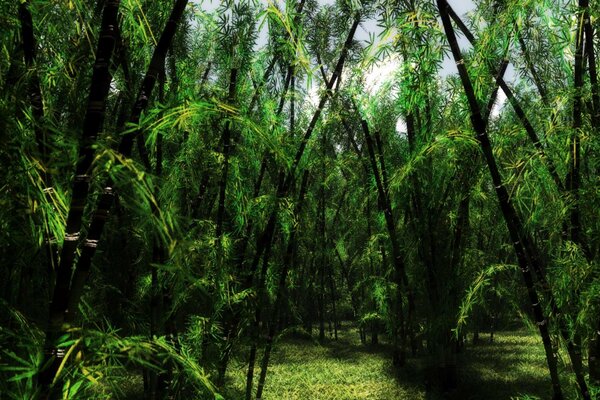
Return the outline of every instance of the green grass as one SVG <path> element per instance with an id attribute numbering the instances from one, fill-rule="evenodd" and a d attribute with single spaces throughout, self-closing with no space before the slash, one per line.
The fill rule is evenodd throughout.
<path id="1" fill-rule="evenodd" d="M 426 393 L 424 381 L 425 356 L 410 358 L 406 367 L 396 373 L 391 365 L 390 348 L 386 343 L 374 346 L 360 344 L 357 329 L 346 323 L 340 333 L 339 341 L 327 340 L 323 345 L 309 339 L 283 338 L 275 345 L 263 396 L 264 400 L 297 400 L 414 399 L 434 400 L 440 398 L 432 393 Z M 510 399 L 551 399 L 550 384 L 541 342 L 535 334 L 524 330 L 497 333 L 495 343 L 488 343 L 485 335 L 482 339 L 482 343 L 476 346 L 468 345 L 459 358 L 459 374 L 460 386 L 456 399 L 487 399 L 491 400 Z M 229 370 L 224 397 L 233 400 L 242 399 L 245 388 L 246 367 L 245 357 L 240 357 L 232 362 Z M 566 397 L 574 399 L 574 386 L 567 380 L 567 374 L 563 372 L 562 377 Z M 255 386 L 259 375 L 256 371 Z"/>

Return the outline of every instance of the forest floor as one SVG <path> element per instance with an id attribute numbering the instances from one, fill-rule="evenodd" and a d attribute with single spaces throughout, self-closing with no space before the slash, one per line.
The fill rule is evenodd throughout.
<path id="1" fill-rule="evenodd" d="M 423 356 L 409 359 L 406 367 L 396 374 L 391 365 L 391 347 L 383 341 L 376 345 L 364 345 L 360 343 L 358 331 L 352 324 L 345 323 L 339 333 L 338 340 L 328 339 L 322 344 L 308 338 L 284 337 L 274 347 L 263 396 L 263 400 L 364 400 L 420 399 L 433 400 L 442 398 L 426 391 L 424 373 L 426 361 Z M 477 399 L 495 400 L 506 399 L 550 399 L 550 385 L 542 345 L 537 335 L 523 329 L 518 331 L 498 332 L 493 343 L 489 343 L 487 334 L 482 336 L 480 345 L 467 345 L 459 359 L 459 392 L 456 397 L 464 400 Z M 226 385 L 227 389 L 223 395 L 228 400 L 243 399 L 247 366 L 244 358 L 240 357 L 231 364 Z M 255 386 L 259 374 L 255 371 Z M 564 391 L 569 392 L 570 384 Z"/>

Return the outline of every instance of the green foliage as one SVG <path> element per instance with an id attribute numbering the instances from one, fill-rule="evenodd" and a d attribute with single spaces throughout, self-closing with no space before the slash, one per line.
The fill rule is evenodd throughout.
<path id="1" fill-rule="evenodd" d="M 0 3 L 0 263 L 6 268 L 0 286 L 0 393 L 14 399 L 43 397 L 48 389 L 37 374 L 52 361 L 42 351 L 56 332 L 47 329 L 50 299 L 61 300 L 61 287 L 74 288 L 83 272 L 82 299 L 68 314 L 57 346 L 64 354 L 54 381 L 56 398 L 164 398 L 239 397 L 247 347 L 261 349 L 273 340 L 275 363 L 269 364 L 266 385 L 293 398 L 339 398 L 422 397 L 420 382 L 397 386 L 386 367 L 392 354 L 417 352 L 405 369 L 427 362 L 432 370 L 451 368 L 454 342 L 473 331 L 512 328 L 516 320 L 534 327 L 506 222 L 520 226 L 517 237 L 531 240 L 526 263 L 539 262 L 540 270 L 531 269 L 553 344 L 579 340 L 585 359 L 591 351 L 600 313 L 599 254 L 598 91 L 588 58 L 580 88 L 575 88 L 574 64 L 576 31 L 582 14 L 577 1 L 474 1 L 472 10 L 461 17 L 475 38 L 474 45 L 461 44 L 462 60 L 473 86 L 474 103 L 483 109 L 499 83 L 494 75 L 504 57 L 511 63 L 504 80 L 513 93 L 493 109 L 486 126 L 492 154 L 515 216 L 505 221 L 488 173 L 461 80 L 448 65 L 452 56 L 435 1 L 256 1 L 189 2 L 169 48 L 156 50 L 175 1 L 121 0 L 119 7 L 118 36 L 109 65 L 111 75 L 102 130 L 93 140 L 94 156 L 74 265 L 92 253 L 89 271 L 69 268 L 57 275 L 81 149 L 85 118 L 103 11 L 109 1 L 32 1 Z M 519 381 L 519 374 L 539 381 L 544 375 L 540 343 L 524 333 L 510 333 L 500 340 L 527 359 L 528 366 L 498 375 L 488 365 L 509 362 L 497 347 L 475 348 L 461 365 L 479 370 L 483 382 Z M 343 344 L 358 345 L 358 332 L 340 329 L 339 345 L 325 339 L 327 329 L 333 339 L 342 318 L 354 318 L 361 328 L 387 327 L 376 353 L 344 354 Z M 136 99 L 154 53 L 161 57 L 154 86 Z M 331 346 L 332 358 L 350 356 L 363 363 L 351 366 L 315 355 Z M 106 185 L 116 193 L 107 214 L 98 208 Z M 134 153 L 125 156 L 119 143 L 134 136 Z M 31 14 L 34 45 L 28 48 L 26 11 Z M 581 124 L 574 127 L 576 96 L 582 97 Z M 298 340 L 311 336 L 307 359 Z M 362 21 L 354 37 L 347 37 L 354 19 Z M 561 380 L 570 388 L 570 371 L 560 369 Z M 575 137 L 580 143 L 578 165 L 574 161 Z M 594 23 L 600 10 L 594 3 L 589 11 Z M 561 359 L 568 360 L 565 346 L 556 346 Z M 128 122 L 138 109 L 144 103 L 139 121 Z M 503 394 L 530 399 L 518 389 Z M 347 53 L 341 69 L 336 69 L 343 48 Z M 536 387 L 531 392 L 543 399 L 547 393 Z M 427 349 L 420 349 L 417 338 L 426 340 Z M 336 389 L 322 390 L 332 380 Z M 99 231 L 99 240 L 85 241 Z M 365 363 L 375 363 L 372 375 Z M 540 140 L 532 144 L 531 130 Z M 332 372 L 324 378 L 318 368 Z"/>

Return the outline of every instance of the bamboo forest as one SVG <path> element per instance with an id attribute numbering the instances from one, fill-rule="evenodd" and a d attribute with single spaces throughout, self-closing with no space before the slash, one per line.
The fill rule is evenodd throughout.
<path id="1" fill-rule="evenodd" d="M 0 399 L 296 400 L 410 399 L 600 400 L 600 91 L 596 54 L 600 54 L 600 1 L 576 0 L 0 0 Z"/>

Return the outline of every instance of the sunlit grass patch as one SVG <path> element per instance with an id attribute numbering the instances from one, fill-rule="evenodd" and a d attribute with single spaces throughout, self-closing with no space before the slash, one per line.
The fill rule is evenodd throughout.
<path id="1" fill-rule="evenodd" d="M 329 340 L 321 345 L 308 340 L 282 339 L 275 347 L 269 369 L 263 399 L 268 400 L 292 399 L 339 400 L 364 399 L 424 399 L 424 387 L 416 387 L 400 383 L 394 377 L 387 345 L 373 347 L 360 345 L 358 333 L 353 329 L 345 329 L 340 332 L 340 336 L 337 342 Z M 226 399 L 234 399 L 241 397 L 245 387 L 246 365 L 242 357 L 231 366 L 228 385 L 230 390 L 226 391 Z"/>
<path id="2" fill-rule="evenodd" d="M 437 400 L 438 396 L 426 393 L 424 373 L 426 360 L 424 355 L 409 359 L 407 367 L 396 373 L 391 365 L 391 349 L 384 339 L 380 345 L 361 345 L 357 329 L 346 325 L 340 332 L 339 341 L 327 340 L 322 344 L 307 339 L 283 338 L 275 345 L 263 396 L 264 400 L 299 399 L 317 400 L 402 399 L 420 399 Z M 456 398 L 467 400 L 486 399 L 494 400 L 507 399 L 550 399 L 550 383 L 542 345 L 538 336 L 533 332 L 520 330 L 496 333 L 495 342 L 489 343 L 484 336 L 478 345 L 469 345 L 459 357 L 460 390 Z M 241 357 L 233 361 L 229 372 L 225 398 L 235 400 L 243 398 L 247 366 L 245 358 Z M 576 389 L 567 378 L 568 373 L 563 370 L 562 377 L 566 398 L 575 399 Z M 256 371 L 255 386 L 259 375 Z"/>

